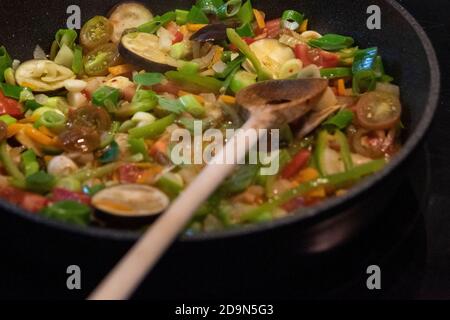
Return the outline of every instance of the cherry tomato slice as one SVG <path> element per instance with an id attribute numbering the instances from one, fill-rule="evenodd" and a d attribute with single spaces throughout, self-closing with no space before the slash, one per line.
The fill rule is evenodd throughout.
<path id="1" fill-rule="evenodd" d="M 88 106 L 75 109 L 69 111 L 69 125 L 72 127 L 78 127 L 91 129 L 100 132 L 108 131 L 111 126 L 111 117 L 105 109 L 99 107 Z"/>
<path id="2" fill-rule="evenodd" d="M 113 31 L 113 26 L 110 21 L 106 18 L 101 16 L 96 16 L 85 23 L 81 31 L 80 35 L 80 39 L 82 46 L 88 50 L 91 50 L 109 42 L 111 38 Z"/>
<path id="3" fill-rule="evenodd" d="M 402 109 L 399 98 L 391 94 L 382 92 L 368 92 L 361 96 L 356 106 L 357 123 L 366 129 L 373 130 L 380 130 L 389 129 L 395 126 L 400 120 Z"/>
<path id="4" fill-rule="evenodd" d="M 309 65 L 314 64 L 320 67 L 324 67 L 329 68 L 338 66 L 339 62 L 339 58 L 336 54 L 315 48 L 311 48 L 305 44 L 300 44 L 295 47 L 295 54 L 298 59 L 302 60 L 305 67 Z"/>
<path id="5" fill-rule="evenodd" d="M 109 43 L 101 46 L 88 53 L 84 58 L 84 68 L 87 75 L 92 76 L 104 76 L 108 74 L 108 68 L 115 65 L 119 62 L 119 52 L 117 46 L 111 43 Z"/>
<path id="6" fill-rule="evenodd" d="M 0 115 L 8 114 L 9 115 L 16 118 L 20 118 L 22 116 L 23 112 L 22 108 L 20 103 L 13 99 L 8 98 L 4 96 L 2 92 L 0 90 Z"/>

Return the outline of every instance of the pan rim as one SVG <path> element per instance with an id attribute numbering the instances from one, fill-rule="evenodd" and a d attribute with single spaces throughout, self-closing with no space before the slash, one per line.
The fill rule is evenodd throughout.
<path id="1" fill-rule="evenodd" d="M 240 227 L 233 229 L 210 232 L 187 236 L 180 236 L 180 242 L 200 242 L 212 240 L 222 240 L 261 233 L 295 224 L 311 222 L 315 219 L 323 219 L 340 213 L 329 215 L 330 210 L 338 208 L 359 197 L 377 185 L 400 167 L 417 147 L 425 136 L 432 122 L 438 105 L 440 89 L 440 70 L 436 52 L 427 34 L 414 17 L 400 4 L 394 0 L 383 0 L 387 4 L 397 11 L 413 29 L 419 38 L 426 54 L 430 70 L 430 87 L 423 117 L 402 148 L 399 154 L 381 171 L 367 178 L 351 189 L 344 196 L 332 198 L 310 208 L 303 208 L 301 214 L 297 214 L 269 222 Z M 38 215 L 34 215 L 3 200 L 0 200 L 0 209 L 30 222 L 69 233 L 94 238 L 100 238 L 108 240 L 127 241 L 136 241 L 142 233 L 134 231 L 101 228 L 93 226 L 83 227 L 48 219 Z"/>

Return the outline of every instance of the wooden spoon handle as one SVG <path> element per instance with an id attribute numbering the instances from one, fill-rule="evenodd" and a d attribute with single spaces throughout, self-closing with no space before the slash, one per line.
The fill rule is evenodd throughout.
<path id="1" fill-rule="evenodd" d="M 159 218 L 130 250 L 90 296 L 88 300 L 119 300 L 129 298 L 145 277 L 153 268 L 190 220 L 197 209 L 217 188 L 233 170 L 237 162 L 233 164 L 225 164 L 219 159 L 223 159 L 224 155 L 232 152 L 236 155 L 235 159 L 244 159 L 248 151 L 258 143 L 259 136 L 249 134 L 248 143 L 241 144 L 235 142 L 240 140 L 247 130 L 259 128 L 259 121 L 252 116 L 241 129 L 225 146 L 191 184 L 174 202 L 164 214 Z"/>

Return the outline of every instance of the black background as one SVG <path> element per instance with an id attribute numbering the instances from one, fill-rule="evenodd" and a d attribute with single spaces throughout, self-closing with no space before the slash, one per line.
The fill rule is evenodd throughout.
<path id="1" fill-rule="evenodd" d="M 360 289 L 355 289 L 351 280 L 342 288 L 334 288 L 335 292 L 320 292 L 320 284 L 311 295 L 315 297 L 384 298 L 449 299 L 450 295 L 450 138 L 450 89 L 448 84 L 450 67 L 450 23 L 448 17 L 450 6 L 446 0 L 410 0 L 399 2 L 408 9 L 424 28 L 432 40 L 440 61 L 442 76 L 441 98 L 435 120 L 423 146 L 419 151 L 418 164 L 414 167 L 418 176 L 425 173 L 430 175 L 429 192 L 424 197 L 426 204 L 425 208 L 416 208 L 420 205 L 401 193 L 387 210 L 398 218 L 391 222 L 401 225 L 404 211 L 405 224 L 410 212 L 418 213 L 414 224 L 411 228 L 412 236 L 406 240 L 407 244 L 395 249 L 389 248 L 397 245 L 384 231 L 382 226 L 374 231 L 380 233 L 375 237 L 366 239 L 367 243 L 358 244 L 359 248 L 350 250 L 353 255 L 368 248 L 375 250 L 379 247 L 383 251 L 392 250 L 390 255 L 382 258 L 392 260 L 391 265 L 399 267 L 388 280 L 389 288 L 384 294 L 367 295 L 361 294 Z M 52 270 L 41 269 L 36 266 L 17 263 L 13 254 L 9 253 L 8 260 L 2 260 L 0 264 L 0 297 L 11 298 L 80 298 L 80 294 L 70 293 L 59 283 L 60 289 L 51 281 L 55 276 L 60 280 L 65 278 L 65 274 L 54 275 Z M 296 296 L 295 292 L 290 290 L 288 283 L 284 283 L 282 289 L 290 299 L 308 297 L 308 291 L 303 295 Z M 338 270 L 333 274 L 324 277 L 320 280 L 325 283 L 336 281 L 334 277 L 342 276 Z M 409 261 L 408 267 L 398 263 L 397 259 Z M 249 298 L 266 297 L 263 291 L 258 295 L 250 295 Z M 269 285 L 266 289 L 271 292 L 281 288 Z M 38 286 L 45 286 L 47 282 L 47 289 L 39 290 Z M 410 172 L 411 180 L 416 172 Z M 372 258 L 373 262 L 378 263 L 377 258 Z M 350 254 L 346 259 L 353 259 Z M 234 299 L 233 295 L 225 298 Z M 46 293 L 40 295 L 40 290 Z M 280 297 L 274 294 L 275 299 Z"/>

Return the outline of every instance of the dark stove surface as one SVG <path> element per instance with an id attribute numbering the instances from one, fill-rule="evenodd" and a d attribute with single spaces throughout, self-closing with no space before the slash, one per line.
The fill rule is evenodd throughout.
<path id="1" fill-rule="evenodd" d="M 450 6 L 445 0 L 407 0 L 399 2 L 413 14 L 431 37 L 440 59 L 443 81 L 441 102 L 433 125 L 424 145 L 417 152 L 415 161 L 410 167 L 401 187 L 386 211 L 387 218 L 342 248 L 316 257 L 308 257 L 308 263 L 301 257 L 284 262 L 284 272 L 266 274 L 267 266 L 261 266 L 261 270 L 254 270 L 257 276 L 260 271 L 262 279 L 256 281 L 242 277 L 238 291 L 224 291 L 215 298 L 263 298 L 267 299 L 330 298 L 353 298 L 450 299 L 450 145 L 449 141 L 450 121 L 450 89 L 448 83 L 450 79 L 450 46 L 448 13 Z M 66 275 L 56 276 L 46 267 L 24 265 L 23 260 L 12 253 L 4 252 L 3 258 L 8 259 L 8 263 L 0 263 L 0 272 L 2 279 L 0 285 L 0 297 L 17 298 L 79 298 L 84 296 L 60 288 Z M 382 291 L 368 291 L 366 285 L 366 270 L 368 265 L 378 265 L 382 272 Z M 214 278 L 211 282 L 201 279 L 193 292 L 202 292 L 202 286 L 214 285 Z M 137 298 L 149 298 L 148 292 L 138 292 Z M 156 279 L 151 281 L 155 286 L 166 287 Z M 179 298 L 187 297 L 184 292 L 179 292 Z M 168 287 L 167 294 L 173 291 L 174 287 Z"/>

